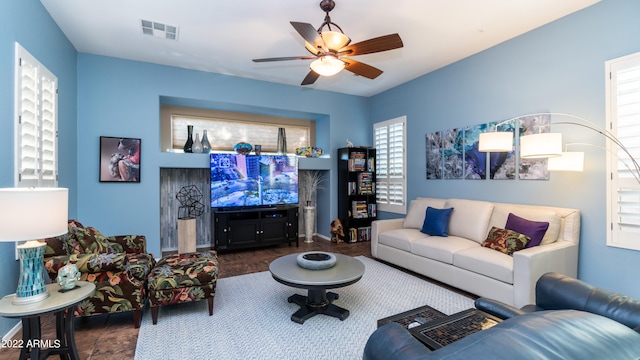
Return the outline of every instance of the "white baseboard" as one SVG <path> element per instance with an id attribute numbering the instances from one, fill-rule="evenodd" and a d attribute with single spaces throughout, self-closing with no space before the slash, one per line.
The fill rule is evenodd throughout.
<path id="1" fill-rule="evenodd" d="M 2 337 L 2 342 L 3 344 L 8 342 L 9 340 L 13 339 L 15 335 L 19 333 L 22 329 L 22 324 L 20 320 L 11 330 Z"/>

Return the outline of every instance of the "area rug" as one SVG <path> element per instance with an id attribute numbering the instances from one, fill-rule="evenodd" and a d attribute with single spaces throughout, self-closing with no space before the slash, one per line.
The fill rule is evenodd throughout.
<path id="1" fill-rule="evenodd" d="M 135 360 L 158 359 L 215 359 L 219 360 L 256 359 L 361 359 L 367 339 L 377 327 L 377 320 L 428 304 L 446 314 L 451 314 L 473 307 L 473 300 L 374 260 L 361 256 L 356 258 L 365 263 L 365 273 L 360 281 L 347 287 L 330 290 L 339 294 L 339 298 L 334 303 L 349 310 L 351 315 L 343 321 L 324 315 L 318 315 L 309 319 L 303 324 L 294 323 L 289 317 L 299 308 L 294 304 L 287 303 L 287 298 L 294 293 L 306 295 L 306 291 L 286 286 L 275 281 L 269 272 L 263 272 L 219 279 L 217 283 L 213 316 L 208 315 L 206 301 L 168 306 L 160 308 L 157 326 L 152 324 L 150 311 L 146 311 L 143 317 L 135 353 Z"/>

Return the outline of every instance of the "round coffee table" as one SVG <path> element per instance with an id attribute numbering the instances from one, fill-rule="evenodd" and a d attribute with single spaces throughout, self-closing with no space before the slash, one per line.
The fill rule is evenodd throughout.
<path id="1" fill-rule="evenodd" d="M 270 264 L 269 269 L 274 279 L 283 284 L 297 288 L 308 289 L 307 297 L 296 293 L 287 299 L 289 303 L 295 303 L 301 307 L 291 317 L 292 321 L 302 324 L 308 319 L 318 314 L 324 314 L 344 320 L 349 316 L 349 310 L 337 306 L 331 303 L 340 296 L 335 293 L 325 291 L 329 289 L 338 288 L 350 285 L 360 280 L 365 270 L 364 263 L 352 257 L 336 253 L 336 263 L 332 268 L 321 270 L 310 270 L 300 267 L 297 262 L 297 254 L 291 254 L 276 259 Z"/>

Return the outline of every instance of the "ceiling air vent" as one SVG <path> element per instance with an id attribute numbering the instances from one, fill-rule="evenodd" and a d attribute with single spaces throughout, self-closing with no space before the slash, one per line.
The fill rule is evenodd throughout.
<path id="1" fill-rule="evenodd" d="M 151 35 L 156 37 L 165 38 L 171 40 L 177 40 L 178 31 L 178 27 L 164 24 L 147 20 L 141 20 L 142 33 L 147 35 Z"/>

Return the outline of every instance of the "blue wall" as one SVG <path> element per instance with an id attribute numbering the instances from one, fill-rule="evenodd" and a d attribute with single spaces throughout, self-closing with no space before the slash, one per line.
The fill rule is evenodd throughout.
<path id="1" fill-rule="evenodd" d="M 59 78 L 59 169 L 60 173 L 59 186 L 69 188 L 69 214 L 74 217 L 77 210 L 75 205 L 77 196 L 75 190 L 77 179 L 76 162 L 76 100 L 77 96 L 76 61 L 76 51 L 48 14 L 38 0 L 24 0 L 20 1 L 0 1 L 0 21 L 3 25 L 0 35 L 0 121 L 0 156 L 0 187 L 14 187 L 14 181 L 14 74 L 15 42 L 19 43 Z M 14 244 L 8 243 L 0 243 L 0 270 L 3 280 L 0 284 L 0 297 L 15 292 L 17 285 L 19 265 L 15 259 Z M 0 317 L 0 336 L 6 334 L 18 321 Z"/>
<path id="2" fill-rule="evenodd" d="M 395 88 L 371 98 L 372 123 L 407 114 L 408 200 L 417 196 L 453 197 L 576 208 L 582 210 L 582 228 L 579 263 L 579 277 L 598 286 L 640 297 L 637 277 L 640 272 L 640 252 L 606 246 L 605 201 L 605 151 L 592 148 L 571 148 L 576 151 L 585 151 L 585 173 L 552 172 L 550 181 L 514 180 L 425 180 L 425 133 L 501 120 L 537 112 L 564 112 L 582 116 L 603 126 L 605 121 L 605 84 L 604 61 L 640 51 L 640 21 L 640 2 L 633 0 L 605 0 L 596 5 Z M 605 146 L 604 137 L 571 127 L 556 126 L 553 130 L 562 132 L 565 142 L 587 142 Z"/>
<path id="3" fill-rule="evenodd" d="M 344 146 L 347 137 L 357 144 L 370 144 L 371 135 L 367 98 L 251 80 L 217 74 L 201 72 L 87 54 L 79 54 L 78 59 L 78 144 L 78 191 L 79 199 L 78 206 L 79 220 L 96 227 L 106 234 L 143 234 L 147 236 L 148 248 L 156 257 L 160 256 L 160 167 L 208 167 L 208 156 L 201 154 L 184 154 L 160 153 L 159 106 L 161 102 L 173 105 L 208 107 L 223 110 L 255 112 L 270 115 L 287 115 L 317 120 L 318 125 L 319 145 L 336 153 L 338 147 Z M 141 183 L 99 183 L 98 178 L 98 143 L 100 135 L 142 138 Z M 337 214 L 336 194 L 319 198 L 319 209 L 331 209 L 318 215 L 318 228 L 320 233 L 329 236 L 329 223 Z M 330 189 L 335 189 L 337 177 L 332 171 Z M 353 128 L 362 130 L 353 133 Z"/>

